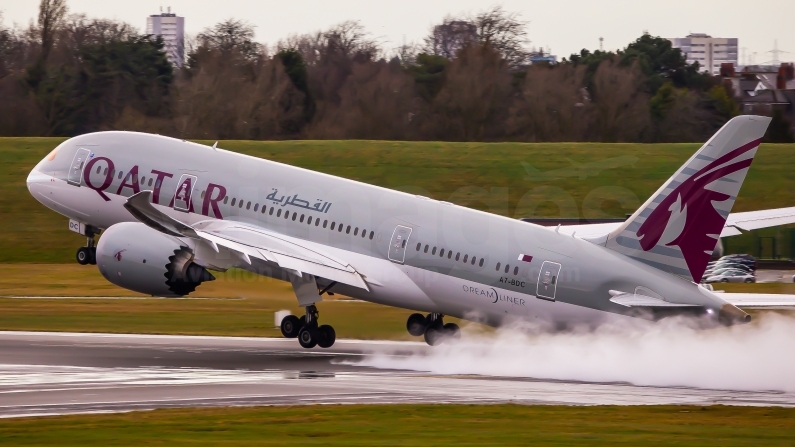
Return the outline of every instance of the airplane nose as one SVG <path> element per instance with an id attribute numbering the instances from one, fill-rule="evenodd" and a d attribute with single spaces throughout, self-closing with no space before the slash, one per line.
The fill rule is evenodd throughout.
<path id="1" fill-rule="evenodd" d="M 42 173 L 35 168 L 31 170 L 26 180 L 26 184 L 29 192 L 33 193 L 37 185 L 50 181 L 50 176 Z"/>

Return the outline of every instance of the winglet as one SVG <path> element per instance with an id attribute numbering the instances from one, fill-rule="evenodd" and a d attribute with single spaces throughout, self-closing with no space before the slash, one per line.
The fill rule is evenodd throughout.
<path id="1" fill-rule="evenodd" d="M 606 247 L 662 270 L 699 282 L 713 251 L 763 136 L 771 119 L 760 116 L 738 116 L 729 121 L 706 143 L 620 227 L 610 233 L 605 243 Z"/>

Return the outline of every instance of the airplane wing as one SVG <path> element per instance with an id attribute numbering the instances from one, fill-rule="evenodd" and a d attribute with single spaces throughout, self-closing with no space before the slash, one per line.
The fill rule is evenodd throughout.
<path id="1" fill-rule="evenodd" d="M 743 231 L 749 231 L 758 229 L 795 223 L 795 207 L 781 208 L 746 212 L 730 213 L 719 237 L 728 237 L 738 235 Z M 612 222 L 610 223 L 586 224 L 560 226 L 559 233 L 570 234 L 583 238 L 595 238 L 606 235 L 621 226 L 624 222 Z"/>
<path id="2" fill-rule="evenodd" d="M 300 277 L 302 273 L 306 273 L 370 291 L 367 283 L 359 272 L 347 262 L 323 252 L 321 246 L 240 222 L 210 221 L 201 222 L 191 226 L 170 217 L 153 206 L 151 202 L 151 191 L 143 191 L 130 197 L 124 205 L 127 210 L 141 222 L 157 230 L 175 237 L 184 237 L 207 243 L 217 252 L 219 246 L 228 249 L 249 265 L 252 264 L 251 258 L 274 263 Z"/>

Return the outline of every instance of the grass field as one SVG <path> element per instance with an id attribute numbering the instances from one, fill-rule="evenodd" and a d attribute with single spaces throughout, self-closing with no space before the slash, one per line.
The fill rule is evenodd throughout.
<path id="1" fill-rule="evenodd" d="M 440 445 L 500 445 L 599 446 L 610 445 L 703 446 L 795 446 L 795 409 L 712 406 L 708 407 L 658 406 L 615 407 L 611 406 L 577 407 L 498 405 L 347 405 L 343 406 L 321 406 L 161 410 L 122 414 L 74 416 L 0 420 L 0 445 L 216 445 L 315 445 L 319 446 Z"/>
<path id="2" fill-rule="evenodd" d="M 621 217 L 635 209 L 697 149 L 700 144 L 670 144 L 480 143 L 346 141 L 221 141 L 219 147 L 386 187 L 400 189 L 507 216 Z M 80 236 L 67 230 L 66 220 L 38 203 L 29 194 L 25 185 L 26 176 L 32 167 L 63 139 L 59 138 L 0 138 L 0 236 L 0 262 L 73 262 L 74 250 L 84 242 Z M 762 145 L 736 203 L 735 212 L 794 205 L 795 177 L 791 172 L 795 156 L 795 145 Z M 527 180 L 523 161 L 543 172 L 570 166 L 569 159 L 579 163 L 589 163 L 623 155 L 637 156 L 635 164 L 602 171 L 595 176 L 558 178 L 541 181 Z"/>

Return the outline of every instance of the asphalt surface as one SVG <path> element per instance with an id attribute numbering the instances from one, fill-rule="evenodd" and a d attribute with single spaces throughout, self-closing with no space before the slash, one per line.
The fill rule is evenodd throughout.
<path id="1" fill-rule="evenodd" d="M 622 383 L 590 383 L 478 376 L 447 376 L 407 371 L 380 370 L 355 365 L 364 356 L 374 353 L 400 356 L 425 354 L 431 348 L 421 343 L 338 340 L 333 348 L 305 350 L 299 347 L 296 340 L 257 338 L 15 332 L 0 332 L 0 417 L 9 417 L 140 410 L 171 407 L 232 406 L 332 403 L 497 403 L 590 405 L 689 404 L 766 405 L 795 406 L 795 393 L 716 390 L 674 387 L 645 387 Z"/>

